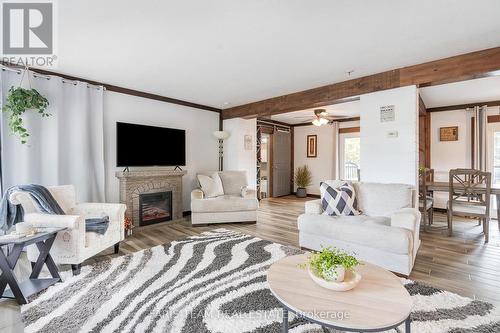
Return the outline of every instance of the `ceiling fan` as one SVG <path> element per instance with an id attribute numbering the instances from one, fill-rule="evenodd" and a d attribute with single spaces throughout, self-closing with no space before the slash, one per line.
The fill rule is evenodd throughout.
<path id="1" fill-rule="evenodd" d="M 336 120 L 341 119 L 347 117 L 333 117 L 324 109 L 316 109 L 314 110 L 314 114 L 311 118 L 311 116 L 298 116 L 293 118 L 309 118 L 313 125 L 318 126 L 327 125 L 325 124 L 330 124 Z"/>

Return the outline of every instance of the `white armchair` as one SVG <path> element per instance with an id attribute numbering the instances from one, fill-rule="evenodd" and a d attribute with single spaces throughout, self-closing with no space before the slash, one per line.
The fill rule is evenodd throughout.
<path id="1" fill-rule="evenodd" d="M 257 212 L 259 204 L 257 198 L 255 189 L 248 189 L 244 195 L 241 194 L 241 188 L 247 186 L 247 175 L 245 171 L 220 171 L 218 173 L 221 179 L 224 194 L 216 197 L 207 198 L 202 189 L 196 189 L 191 192 L 191 221 L 193 226 L 198 226 L 219 223 L 255 223 L 257 219 Z M 215 172 L 202 172 L 198 174 L 210 176 Z"/>
<path id="2" fill-rule="evenodd" d="M 74 275 L 79 274 L 82 262 L 111 246 L 115 246 L 115 254 L 119 249 L 119 244 L 124 238 L 124 217 L 126 206 L 122 204 L 92 203 L 77 203 L 75 189 L 73 185 L 47 187 L 50 192 L 67 215 L 54 215 L 39 212 L 28 193 L 22 192 L 13 192 L 9 199 L 12 204 L 21 204 L 24 210 L 24 221 L 35 227 L 67 227 L 65 231 L 58 233 L 51 250 L 51 255 L 57 264 L 71 264 Z M 85 218 L 109 216 L 109 226 L 104 235 L 85 231 Z M 38 249 L 32 244 L 28 249 L 28 258 L 31 262 L 35 262 L 38 255 Z"/>

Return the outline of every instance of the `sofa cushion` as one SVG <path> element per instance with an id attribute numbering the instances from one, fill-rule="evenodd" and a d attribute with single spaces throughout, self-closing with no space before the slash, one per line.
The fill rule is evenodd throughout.
<path id="1" fill-rule="evenodd" d="M 413 246 L 413 236 L 411 231 L 403 228 L 393 227 L 387 225 L 389 218 L 383 217 L 373 218 L 365 215 L 351 216 L 331 216 L 323 215 L 301 214 L 298 219 L 298 226 L 300 233 L 305 233 L 340 240 L 342 241 L 365 246 L 396 254 L 407 254 L 411 253 Z"/>
<path id="2" fill-rule="evenodd" d="M 247 175 L 246 171 L 224 171 L 219 173 L 221 179 L 224 191 L 224 194 L 229 195 L 234 195 L 241 196 L 242 188 L 248 186 Z"/>
<path id="3" fill-rule="evenodd" d="M 391 184 L 355 182 L 353 184 L 356 194 L 358 202 L 358 209 L 363 214 L 370 216 L 384 216 L 389 217 L 401 209 L 412 207 L 412 202 L 413 188 L 411 185 L 401 184 Z"/>
<path id="4" fill-rule="evenodd" d="M 206 198 L 210 198 L 219 196 L 224 195 L 224 192 L 222 182 L 217 171 L 210 176 L 205 175 L 201 174 L 198 174 L 197 177 L 200 187 L 204 194 Z"/>
<path id="5" fill-rule="evenodd" d="M 356 208 L 357 208 L 357 204 L 356 197 L 353 187 L 349 184 L 345 182 L 341 184 L 337 188 L 330 186 L 325 182 L 321 182 L 320 185 L 321 200 L 322 204 L 323 214 L 332 216 L 345 215 L 359 215 L 359 213 Z"/>
<path id="6" fill-rule="evenodd" d="M 243 211 L 248 211 L 257 210 L 258 206 L 258 200 L 254 197 L 246 197 L 244 198 L 239 195 L 225 195 L 220 197 L 192 200 L 191 204 L 191 208 L 192 212 L 220 212 Z"/>

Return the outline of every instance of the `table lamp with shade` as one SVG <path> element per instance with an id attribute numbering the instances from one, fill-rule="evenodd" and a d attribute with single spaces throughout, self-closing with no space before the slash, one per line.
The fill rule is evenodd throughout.
<path id="1" fill-rule="evenodd" d="M 229 137 L 230 135 L 230 133 L 226 131 L 214 131 L 213 133 L 214 137 L 218 139 L 219 147 L 219 171 L 222 171 L 223 167 L 223 141 Z"/>

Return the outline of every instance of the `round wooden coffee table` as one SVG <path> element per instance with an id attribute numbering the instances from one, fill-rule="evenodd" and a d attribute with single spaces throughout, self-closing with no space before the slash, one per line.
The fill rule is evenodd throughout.
<path id="1" fill-rule="evenodd" d="M 272 293 L 283 306 L 283 317 L 282 332 L 288 332 L 288 311 L 291 311 L 297 315 L 321 326 L 345 331 L 368 332 L 379 332 L 395 328 L 405 323 L 406 333 L 410 333 L 410 315 L 412 307 L 411 297 L 397 276 L 383 268 L 367 263 L 360 266 L 356 270 L 363 276 L 360 282 L 353 290 L 342 292 L 336 292 L 321 287 L 313 282 L 306 269 L 299 268 L 298 265 L 306 262 L 307 253 L 283 258 L 272 265 L 267 272 L 267 279 Z"/>

